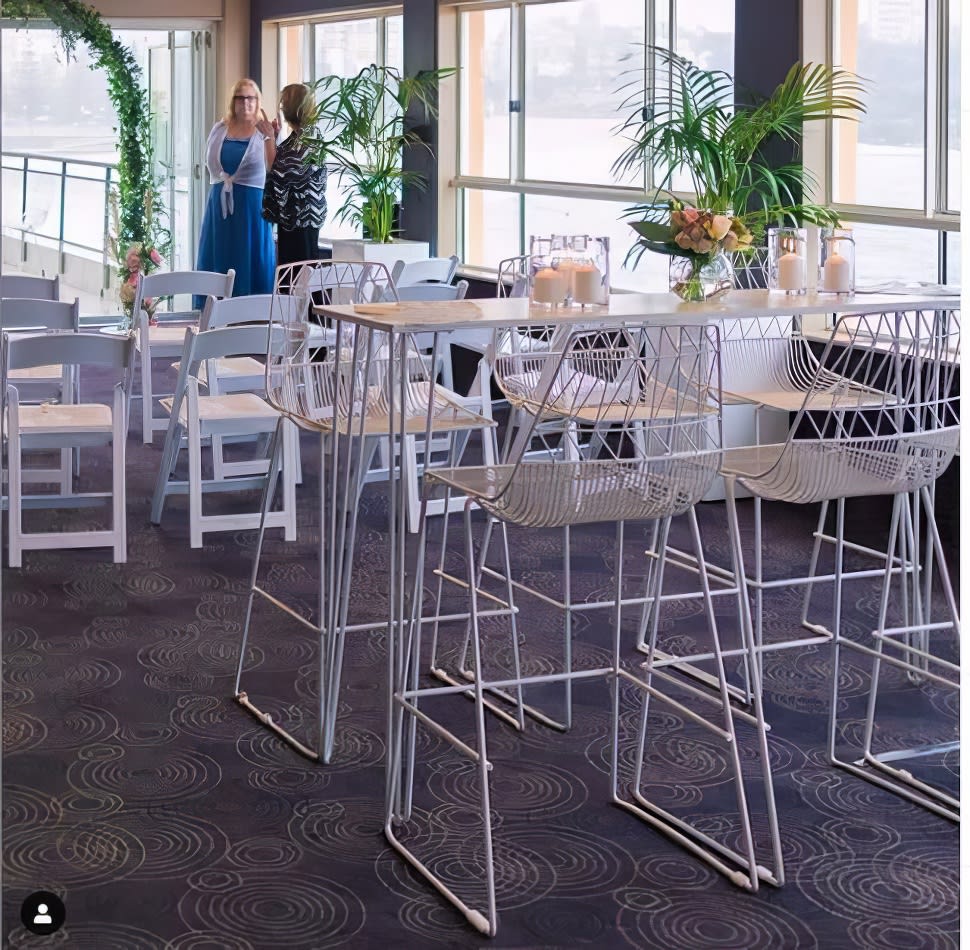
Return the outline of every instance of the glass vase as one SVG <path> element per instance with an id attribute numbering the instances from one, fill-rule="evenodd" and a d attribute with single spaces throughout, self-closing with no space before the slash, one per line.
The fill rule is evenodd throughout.
<path id="1" fill-rule="evenodd" d="M 710 259 L 671 256 L 669 272 L 669 282 L 670 290 L 686 302 L 700 302 L 715 298 L 734 288 L 734 270 L 731 260 L 725 252 L 719 251 Z"/>

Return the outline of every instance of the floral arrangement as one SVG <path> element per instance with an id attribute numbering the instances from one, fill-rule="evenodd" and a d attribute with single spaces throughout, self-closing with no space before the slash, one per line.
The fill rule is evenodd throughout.
<path id="1" fill-rule="evenodd" d="M 112 255 L 119 261 L 118 277 L 120 282 L 119 297 L 126 320 L 130 326 L 134 316 L 133 311 L 138 281 L 141 274 L 148 274 L 164 264 L 161 252 L 154 244 L 136 241 L 129 244 L 122 254 L 122 247 L 117 236 L 120 230 L 118 222 L 118 203 L 117 196 L 114 192 L 111 197 L 111 211 L 113 222 L 113 233 L 109 238 L 109 244 Z M 150 232 L 156 231 L 153 211 L 154 205 L 152 193 L 148 191 L 144 201 L 144 215 Z M 142 308 L 148 313 L 151 323 L 155 323 L 155 313 L 162 298 L 147 298 L 142 300 Z M 159 232 L 159 236 L 166 237 L 166 232 Z"/>
<path id="2" fill-rule="evenodd" d="M 683 256 L 711 255 L 720 251 L 732 252 L 737 251 L 743 252 L 752 250 L 753 235 L 740 217 L 715 213 L 677 204 L 680 207 L 673 207 L 670 214 L 670 229 L 672 242 Z M 670 253 L 679 253 L 671 248 Z"/>
<path id="3" fill-rule="evenodd" d="M 636 264 L 646 249 L 689 258 L 695 270 L 715 260 L 718 251 L 746 251 L 759 242 L 768 226 L 782 223 L 828 225 L 839 223 L 836 211 L 806 199 L 818 186 L 798 155 L 804 123 L 816 121 L 855 121 L 863 111 L 864 83 L 854 73 L 820 64 L 795 64 L 770 96 L 738 98 L 733 77 L 720 70 L 706 70 L 668 50 L 650 45 L 645 48 L 648 83 L 643 82 L 644 64 L 629 72 L 635 92 L 622 103 L 627 116 L 618 131 L 628 142 L 613 167 L 614 175 L 656 183 L 652 197 L 626 211 L 639 238 L 626 259 Z M 783 164 L 770 160 L 766 148 L 783 142 L 793 150 L 793 160 Z M 694 195 L 693 207 L 685 208 L 672 193 L 675 185 Z"/>
<path id="4" fill-rule="evenodd" d="M 137 289 L 137 284 L 142 274 L 149 273 L 164 262 L 156 248 L 148 248 L 141 244 L 131 244 L 126 253 L 124 264 L 121 271 L 122 282 L 119 289 L 119 295 L 126 317 L 132 318 Z M 148 313 L 151 324 L 155 322 L 155 313 L 161 298 L 149 298 L 142 299 L 142 308 Z"/>
<path id="5" fill-rule="evenodd" d="M 640 236 L 639 243 L 643 249 L 685 259 L 684 266 L 679 268 L 671 289 L 686 300 L 699 300 L 712 295 L 712 291 L 703 286 L 702 268 L 713 264 L 723 252 L 744 255 L 754 251 L 754 235 L 741 216 L 717 213 L 688 206 L 676 199 L 669 201 L 669 224 L 647 220 L 633 223 L 633 227 Z M 722 289 L 731 289 L 729 283 Z"/>

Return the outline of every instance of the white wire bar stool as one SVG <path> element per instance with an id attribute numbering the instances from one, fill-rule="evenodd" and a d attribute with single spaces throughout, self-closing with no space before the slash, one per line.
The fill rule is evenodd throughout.
<path id="1" fill-rule="evenodd" d="M 833 400 L 844 399 L 846 409 L 855 409 L 857 396 L 851 380 L 842 376 L 839 369 L 823 366 L 818 355 L 823 346 L 802 332 L 802 320 L 796 316 L 775 316 L 768 318 L 723 321 L 722 327 L 722 387 L 725 406 L 749 404 L 755 406 L 754 446 L 764 443 L 763 421 L 769 414 L 775 418 L 767 433 L 780 442 L 788 434 L 788 419 L 802 408 L 834 408 Z M 765 578 L 761 498 L 754 493 L 754 534 L 747 585 L 754 593 L 756 634 L 759 640 L 764 593 L 801 584 L 805 587 L 800 623 L 820 642 L 833 638 L 831 628 L 810 618 L 813 593 L 836 580 L 834 570 L 821 571 L 823 544 L 835 545 L 836 538 L 826 530 L 830 502 L 822 500 L 807 571 L 797 576 Z M 874 561 L 870 566 L 857 566 L 843 573 L 842 579 L 864 580 L 883 576 L 886 552 L 842 539 L 847 548 Z M 650 555 L 655 562 L 665 559 L 666 563 L 696 572 L 696 564 L 674 548 L 663 552 L 655 548 Z M 733 574 L 723 566 L 708 564 L 712 583 L 731 586 L 734 582 Z M 889 569 L 896 573 L 904 569 L 900 559 L 894 558 Z M 642 638 L 646 637 L 649 616 L 645 613 Z M 784 420 L 784 434 L 778 432 L 778 419 Z M 758 271 L 757 259 L 752 265 L 754 274 Z"/>
<path id="2" fill-rule="evenodd" d="M 320 483 L 318 541 L 319 593 L 315 621 L 307 618 L 258 581 L 267 513 L 274 494 L 277 466 L 272 466 L 263 497 L 262 515 L 237 666 L 235 693 L 238 703 L 307 759 L 329 763 L 333 757 L 345 637 L 349 634 L 388 630 L 386 621 L 350 625 L 348 621 L 359 497 L 380 442 L 388 440 L 391 422 L 403 406 L 410 434 L 425 432 L 429 401 L 432 407 L 430 428 L 435 434 L 492 424 L 465 409 L 434 383 L 429 367 L 434 364 L 409 347 L 400 365 L 370 331 L 338 322 L 328 328 L 335 345 L 320 348 L 318 325 L 311 319 L 313 306 L 350 303 L 360 308 L 393 306 L 394 287 L 384 264 L 314 260 L 278 267 L 270 323 L 282 327 L 285 344 L 280 354 L 269 352 L 266 367 L 266 397 L 270 404 L 300 429 L 319 435 Z M 257 594 L 316 636 L 318 643 L 316 733 L 310 745 L 295 736 L 254 704 L 241 686 L 254 603 Z M 273 452 L 281 450 L 278 426 Z M 296 296 L 301 301 L 297 307 L 288 298 Z"/>
<path id="3" fill-rule="evenodd" d="M 743 564 L 735 492 L 738 483 L 761 499 L 803 504 L 832 501 L 836 507 L 834 587 L 830 627 L 833 654 L 827 751 L 830 762 L 947 818 L 959 819 L 959 799 L 893 763 L 951 751 L 955 742 L 886 750 L 877 723 L 877 706 L 886 669 L 902 668 L 911 687 L 958 688 L 959 613 L 934 515 L 933 485 L 952 461 L 959 443 L 960 314 L 954 310 L 880 312 L 840 319 L 820 359 L 816 383 L 808 389 L 785 443 L 724 452 L 723 469 L 727 486 L 729 523 L 737 562 Z M 877 621 L 869 643 L 850 637 L 843 628 L 843 581 L 850 576 L 843 565 L 850 546 L 844 539 L 846 499 L 880 495 L 894 498 L 882 573 Z M 843 650 L 872 658 L 871 678 L 861 736 L 857 723 L 839 726 L 843 716 L 840 671 Z M 754 623 L 751 634 L 761 658 L 766 651 L 801 647 L 813 641 L 802 638 L 762 638 L 762 625 Z M 943 593 L 945 617 L 936 620 L 933 610 L 935 580 Z M 855 737 L 860 757 L 847 759 L 842 750 Z M 837 390 L 830 385 L 833 372 L 842 382 Z M 811 585 L 818 579 L 809 575 L 800 582 Z"/>
<path id="4" fill-rule="evenodd" d="M 517 616 L 508 545 L 503 538 L 504 579 L 497 592 L 487 588 L 474 541 L 473 505 L 485 510 L 488 520 L 521 528 L 542 529 L 615 522 L 617 551 L 622 553 L 627 521 L 649 523 L 682 514 L 687 517 L 700 563 L 704 564 L 694 504 L 704 496 L 720 467 L 720 401 L 717 326 L 664 326 L 630 332 L 631 347 L 590 346 L 588 331 L 572 334 L 563 346 L 542 354 L 514 354 L 496 359 L 496 377 L 505 394 L 534 402 L 531 423 L 559 414 L 601 431 L 594 456 L 526 458 L 527 437 L 515 440 L 519 454 L 509 454 L 501 464 L 438 469 L 426 474 L 426 497 L 436 485 L 465 494 L 463 551 L 467 576 L 455 579 L 468 597 L 467 614 L 445 614 L 439 595 L 429 615 L 416 617 L 421 600 L 416 591 L 412 603 L 415 616 L 404 641 L 405 667 L 394 698 L 386 836 L 394 849 L 481 932 L 493 936 L 498 926 L 490 776 L 493 769 L 486 746 L 486 692 L 496 688 L 518 694 L 523 686 L 571 679 L 608 679 L 613 685 L 610 799 L 682 843 L 740 885 L 756 891 L 760 880 L 779 880 L 758 862 L 735 729 L 737 719 L 760 730 L 758 744 L 772 827 L 776 826 L 760 690 L 753 691 L 757 716 L 731 705 L 711 598 L 705 601 L 705 619 L 719 691 L 715 694 L 679 682 L 676 669 L 648 654 L 644 676 L 630 671 L 623 656 L 622 625 L 624 570 L 619 555 L 611 610 L 612 662 L 606 667 L 530 675 L 522 669 L 514 647 L 503 658 L 485 649 L 482 627 L 503 619 L 511 626 L 511 643 L 517 642 Z M 645 721 L 648 700 L 669 705 L 723 743 L 735 787 L 743 844 L 735 851 L 621 787 L 619 747 L 621 691 L 638 695 Z M 461 862 L 456 854 L 447 861 L 423 853 L 442 837 L 433 829 L 416 832 L 419 755 L 426 748 L 417 736 L 419 724 L 457 753 L 475 773 L 478 789 L 474 808 L 482 850 L 472 860 L 485 888 L 480 901 L 459 894 L 460 887 L 441 871 Z M 470 624 L 473 680 L 442 686 L 421 678 L 424 631 L 449 622 Z M 454 717 L 434 719 L 426 709 L 433 700 L 467 694 L 474 700 L 474 739 L 466 741 L 455 732 Z M 636 786 L 644 774 L 646 733 L 637 734 Z M 687 704 L 678 700 L 673 684 L 688 694 Z M 748 625 L 743 649 L 753 650 Z M 436 758 L 432 766 L 439 772 L 445 767 Z M 526 394 L 521 380 L 533 380 Z"/>

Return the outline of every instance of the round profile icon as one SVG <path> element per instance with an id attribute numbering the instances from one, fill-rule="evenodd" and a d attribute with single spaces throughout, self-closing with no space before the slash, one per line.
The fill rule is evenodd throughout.
<path id="1" fill-rule="evenodd" d="M 23 902 L 21 908 L 21 921 L 27 930 L 36 935 L 46 935 L 55 933 L 64 923 L 66 915 L 64 903 L 55 893 L 44 891 L 38 891 L 29 895 Z"/>

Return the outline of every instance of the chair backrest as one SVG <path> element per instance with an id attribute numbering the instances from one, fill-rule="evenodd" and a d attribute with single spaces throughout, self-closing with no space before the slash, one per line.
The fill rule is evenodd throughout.
<path id="1" fill-rule="evenodd" d="M 283 332 L 280 327 L 267 323 L 262 324 L 226 326 L 200 331 L 193 327 L 187 329 L 180 361 L 178 378 L 175 388 L 169 425 L 175 424 L 191 377 L 196 377 L 203 362 L 227 357 L 250 356 L 277 356 L 283 345 Z"/>
<path id="2" fill-rule="evenodd" d="M 665 325 L 618 332 L 575 332 L 557 352 L 505 355 L 496 360 L 495 379 L 513 402 L 531 401 L 534 407 L 522 437 L 516 439 L 509 457 L 514 472 L 501 490 L 489 500 L 489 507 L 498 512 L 506 504 L 518 523 L 549 526 L 609 520 L 661 518 L 682 512 L 705 496 L 719 470 L 721 455 L 721 422 L 718 349 L 719 331 L 716 325 Z M 551 416 L 570 419 L 602 430 L 594 458 L 585 456 L 567 429 L 561 458 L 525 464 L 525 456 L 537 424 Z"/>
<path id="3" fill-rule="evenodd" d="M 23 298 L 4 298 L 0 303 L 0 330 L 5 331 L 20 329 L 39 329 L 77 331 L 79 324 L 79 302 L 77 298 L 72 302 L 45 299 Z"/>
<path id="4" fill-rule="evenodd" d="M 453 255 L 449 257 L 439 257 L 407 262 L 399 259 L 394 264 L 391 270 L 391 276 L 394 283 L 398 288 L 423 283 L 437 283 L 450 284 L 456 273 L 459 262 L 457 255 Z"/>
<path id="5" fill-rule="evenodd" d="M 398 300 L 403 301 L 444 301 L 464 299 L 468 289 L 468 280 L 461 280 L 456 285 L 430 283 L 406 285 L 397 287 Z"/>
<path id="6" fill-rule="evenodd" d="M 220 298 L 210 295 L 206 298 L 201 315 L 199 329 L 203 331 L 220 327 L 269 321 L 273 298 L 272 294 Z"/>
<path id="7" fill-rule="evenodd" d="M 51 278 L 38 276 L 15 274 L 0 274 L 0 298 L 12 297 L 59 301 L 59 274 Z"/>
<path id="8" fill-rule="evenodd" d="M 385 265 L 375 262 L 328 260 L 310 260 L 277 267 L 274 294 L 296 296 L 305 299 L 308 307 L 314 303 L 360 303 L 390 299 L 397 300 L 396 290 Z"/>
<path id="9" fill-rule="evenodd" d="M 531 266 L 531 255 L 522 255 L 502 260 L 499 264 L 496 295 L 501 298 L 519 298 L 528 296 L 528 289 L 529 273 Z"/>
<path id="10" fill-rule="evenodd" d="M 5 367 L 9 371 L 53 364 L 81 366 L 86 365 L 96 365 L 114 368 L 125 374 L 132 365 L 134 347 L 133 338 L 128 335 L 105 334 L 94 332 L 62 332 L 5 336 Z"/>
<path id="11" fill-rule="evenodd" d="M 929 485 L 949 466 L 959 445 L 960 312 L 949 310 L 914 311 L 845 316 L 839 319 L 819 359 L 778 461 L 758 478 L 741 480 L 766 486 L 773 496 L 803 504 L 833 498 L 908 493 Z"/>
<path id="12" fill-rule="evenodd" d="M 221 298 L 231 296 L 236 271 L 231 269 L 225 274 L 214 272 L 193 270 L 157 272 L 139 277 L 137 285 L 133 311 L 136 316 L 142 312 L 142 299 L 166 296 L 191 295 L 195 297 L 206 297 L 210 295 Z M 199 312 L 193 308 L 186 310 L 165 314 L 166 318 L 196 318 Z"/>

